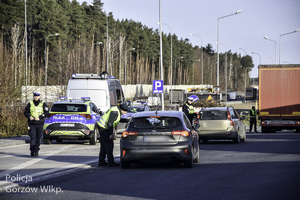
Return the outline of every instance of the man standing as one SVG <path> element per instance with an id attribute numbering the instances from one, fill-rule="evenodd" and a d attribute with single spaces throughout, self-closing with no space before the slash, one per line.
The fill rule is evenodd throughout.
<path id="1" fill-rule="evenodd" d="M 49 110 L 47 106 L 44 102 L 40 100 L 40 93 L 38 92 L 33 92 L 34 100 L 28 103 L 25 109 L 24 115 L 28 118 L 29 133 L 30 139 L 30 146 L 31 156 L 36 156 L 40 155 L 38 153 L 40 149 L 40 143 L 42 135 L 44 120 L 45 122 L 45 116 L 48 116 L 49 112 Z"/>
<path id="2" fill-rule="evenodd" d="M 120 106 L 116 106 L 111 108 L 102 116 L 101 117 L 98 123 L 99 127 L 100 137 L 100 145 L 99 161 L 98 166 L 118 166 L 120 165 L 114 162 L 113 151 L 114 146 L 113 139 L 113 131 L 114 129 L 120 121 L 122 115 L 126 114 L 128 110 L 128 106 L 125 104 L 121 104 Z M 107 154 L 108 164 L 105 160 Z"/>
<path id="3" fill-rule="evenodd" d="M 189 120 L 192 125 L 193 122 L 193 117 L 197 115 L 195 111 L 193 106 L 193 102 L 195 102 L 199 100 L 199 99 L 196 95 L 192 95 L 188 97 L 185 104 L 183 106 L 182 111 L 185 113 Z"/>
<path id="4" fill-rule="evenodd" d="M 252 130 L 253 124 L 254 126 L 254 132 L 258 133 L 257 132 L 257 126 L 256 128 L 257 124 L 256 115 L 257 115 L 257 111 L 256 111 L 254 106 L 252 106 L 252 109 L 250 111 L 250 133 Z"/>

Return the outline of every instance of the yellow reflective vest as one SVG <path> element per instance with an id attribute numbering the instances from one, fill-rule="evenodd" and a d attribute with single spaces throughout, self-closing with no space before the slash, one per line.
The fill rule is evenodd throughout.
<path id="1" fill-rule="evenodd" d="M 113 123 L 113 127 L 115 128 L 119 122 L 121 118 L 121 115 L 119 110 L 118 107 L 113 107 L 107 111 L 104 115 L 100 117 L 100 119 L 98 123 L 99 126 L 105 129 L 108 129 L 108 123 L 110 116 L 111 112 L 116 111 L 114 112 L 118 112 L 118 116 L 116 120 Z"/>
<path id="2" fill-rule="evenodd" d="M 189 114 L 191 114 L 195 113 L 195 111 L 193 107 L 193 105 L 189 105 L 186 103 L 187 106 L 189 110 Z"/>
<path id="3" fill-rule="evenodd" d="M 42 101 L 37 105 L 39 106 L 35 106 L 34 102 L 32 100 L 30 103 L 30 116 L 31 116 L 35 118 L 36 118 L 43 114 L 44 113 L 43 106 L 43 101 Z"/>

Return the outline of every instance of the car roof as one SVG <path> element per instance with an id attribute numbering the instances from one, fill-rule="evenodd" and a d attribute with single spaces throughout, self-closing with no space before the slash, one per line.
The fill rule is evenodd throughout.
<path id="1" fill-rule="evenodd" d="M 133 118 L 142 117 L 155 116 L 172 117 L 177 117 L 182 118 L 183 114 L 183 112 L 181 111 L 156 111 L 158 112 L 154 111 L 145 111 L 143 112 L 137 112 L 134 116 Z"/>
<path id="2" fill-rule="evenodd" d="M 88 104 L 92 101 L 75 100 L 65 100 L 63 101 L 58 101 L 53 104 Z"/>
<path id="3" fill-rule="evenodd" d="M 217 110 L 222 110 L 226 111 L 231 108 L 232 109 L 234 108 L 232 107 L 210 107 L 208 108 L 203 109 L 200 111 L 204 111 Z"/>

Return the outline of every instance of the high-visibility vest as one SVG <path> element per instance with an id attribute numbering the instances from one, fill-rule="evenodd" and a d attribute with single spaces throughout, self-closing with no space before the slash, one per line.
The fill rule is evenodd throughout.
<path id="1" fill-rule="evenodd" d="M 113 107 L 107 111 L 104 115 L 100 117 L 100 119 L 98 123 L 99 126 L 105 129 L 108 129 L 108 122 L 111 112 L 114 111 L 118 112 L 118 116 L 116 120 L 113 123 L 113 127 L 115 128 L 119 122 L 121 118 L 121 115 L 119 110 L 118 107 Z"/>
<path id="2" fill-rule="evenodd" d="M 192 105 L 188 105 L 186 102 L 186 104 L 189 110 L 189 114 L 191 114 L 195 113 L 195 111 Z"/>
<path id="3" fill-rule="evenodd" d="M 37 105 L 39 106 L 35 106 L 34 101 L 31 101 L 30 104 L 30 116 L 34 117 L 35 118 L 36 118 L 43 114 L 44 113 L 43 106 L 43 101 L 42 101 Z"/>
<path id="4" fill-rule="evenodd" d="M 249 117 L 253 118 L 256 118 L 257 112 L 256 110 L 251 110 L 252 115 Z"/>

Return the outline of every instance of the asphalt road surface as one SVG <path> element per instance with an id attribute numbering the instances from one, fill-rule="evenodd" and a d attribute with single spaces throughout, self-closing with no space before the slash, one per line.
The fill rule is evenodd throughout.
<path id="1" fill-rule="evenodd" d="M 92 167 L 74 171 L 37 181 L 32 180 L 20 187 L 11 187 L 0 194 L 0 199 L 97 199 L 168 199 L 195 199 L 254 200 L 274 200 L 281 199 L 296 200 L 300 199 L 300 134 L 287 131 L 267 134 L 257 133 L 248 133 L 246 143 L 234 144 L 230 141 L 213 141 L 200 144 L 200 162 L 190 169 L 174 163 L 147 163 L 135 164 L 129 169 L 124 169 L 120 167 L 104 167 L 100 168 Z M 55 159 L 49 159 L 53 156 L 46 157 L 51 164 L 54 160 L 58 163 L 68 162 L 67 158 L 73 148 L 72 157 L 75 161 L 77 156 L 82 159 L 82 153 L 77 154 L 76 148 L 92 148 L 87 144 L 52 144 L 61 152 L 54 155 Z M 95 151 L 88 160 L 97 157 L 100 149 L 94 149 L 86 150 L 90 152 Z M 8 169 L 0 172 L 9 172 Z M 41 148 L 47 148 L 44 144 Z M 115 146 L 118 148 L 118 141 Z M 117 157 L 116 162 L 120 162 Z M 31 169 L 34 171 L 39 169 Z"/>

